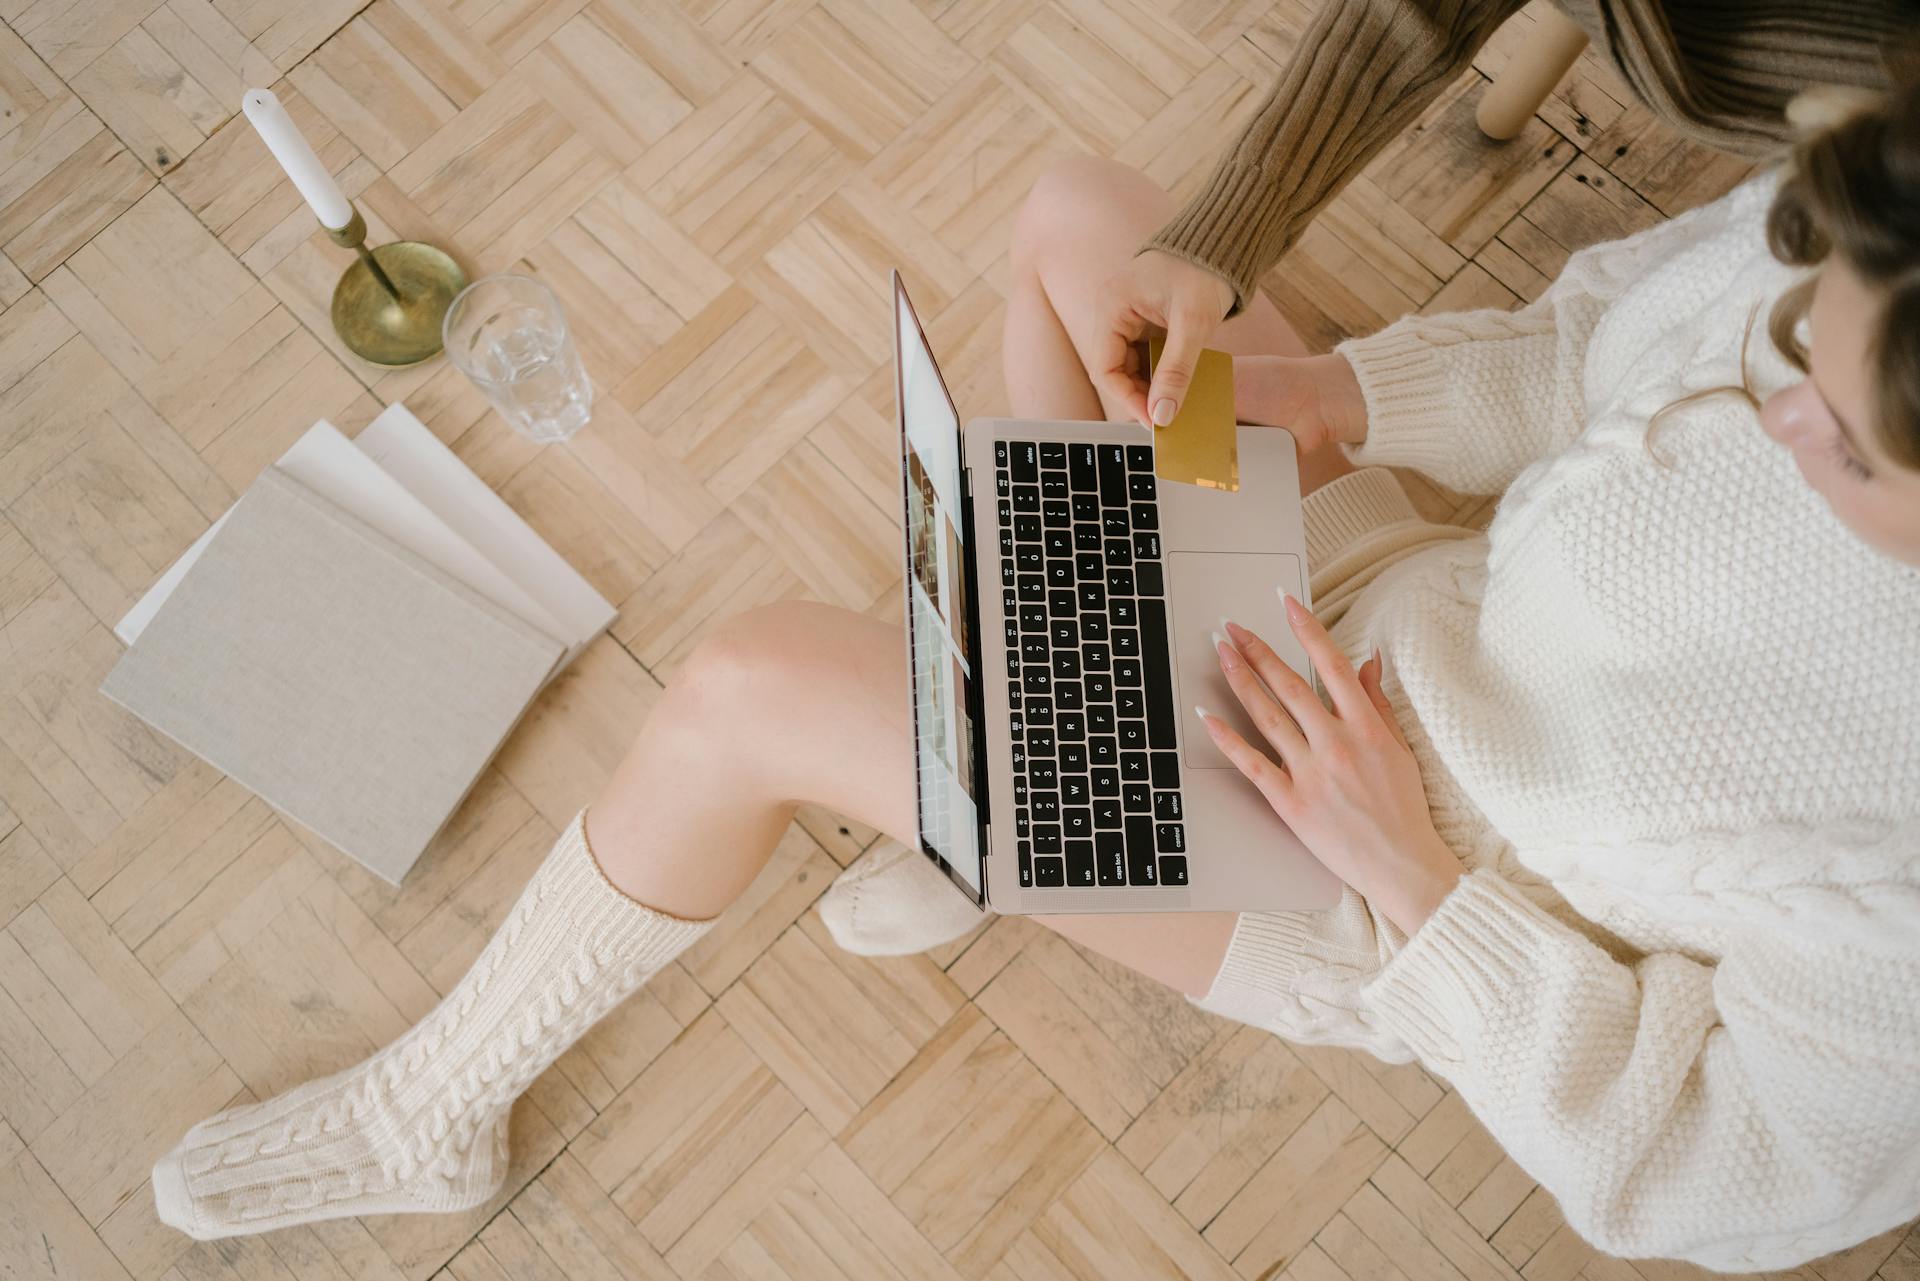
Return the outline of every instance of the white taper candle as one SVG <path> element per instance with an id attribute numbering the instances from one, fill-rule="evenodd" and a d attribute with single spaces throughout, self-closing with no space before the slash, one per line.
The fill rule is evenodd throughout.
<path id="1" fill-rule="evenodd" d="M 244 113 L 322 225 L 330 229 L 344 228 L 352 219 L 352 206 L 271 90 L 248 89 L 242 98 Z"/>

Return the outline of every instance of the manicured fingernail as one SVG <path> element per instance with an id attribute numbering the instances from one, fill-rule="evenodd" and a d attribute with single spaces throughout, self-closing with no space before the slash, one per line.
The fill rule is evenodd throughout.
<path id="1" fill-rule="evenodd" d="M 1305 612 L 1304 608 L 1292 594 L 1283 592 L 1283 600 L 1289 619 L 1295 622 L 1300 621 Z"/>
<path id="2" fill-rule="evenodd" d="M 1200 718 L 1210 734 L 1214 733 L 1215 723 L 1210 712 L 1203 707 L 1196 704 L 1193 709 L 1196 715 Z"/>
<path id="3" fill-rule="evenodd" d="M 1165 426 L 1171 423 L 1177 413 L 1177 407 L 1173 399 L 1163 397 L 1154 403 L 1152 410 L 1153 423 L 1157 426 Z"/>
<path id="4" fill-rule="evenodd" d="M 1228 670 L 1233 670 L 1239 667 L 1241 659 L 1237 650 L 1220 632 L 1216 631 L 1211 634 L 1216 647 L 1216 652 L 1223 666 Z"/>

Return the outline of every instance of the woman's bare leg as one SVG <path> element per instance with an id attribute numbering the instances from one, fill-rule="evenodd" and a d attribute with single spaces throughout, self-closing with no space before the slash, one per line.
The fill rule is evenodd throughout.
<path id="1" fill-rule="evenodd" d="M 698 647 L 672 680 L 630 750 L 587 813 L 590 840 L 608 878 L 625 893 L 660 911 L 696 920 L 718 915 L 750 885 L 791 821 L 798 801 L 812 801 L 909 843 L 915 843 L 913 752 L 907 709 L 905 648 L 899 627 L 827 605 L 790 602 L 757 608 L 728 621 Z"/>
<path id="2" fill-rule="evenodd" d="M 1012 413 L 1015 417 L 1123 420 L 1127 415 L 1102 400 L 1087 374 L 1083 356 L 1095 339 L 1097 291 L 1176 210 L 1171 197 L 1139 172 L 1109 160 L 1080 157 L 1057 164 L 1041 177 L 1017 218 L 1010 258 L 1012 273 L 1003 356 Z M 1046 916 L 1035 918 L 1057 932 L 1192 996 L 1209 991 L 1238 919 L 1235 913 Z M 1208 345 L 1236 356 L 1309 354 L 1307 347 L 1268 299 L 1260 295 L 1241 314 L 1219 326 Z M 1355 469 L 1336 449 L 1322 449 L 1300 457 L 1301 489 L 1305 493 Z"/>

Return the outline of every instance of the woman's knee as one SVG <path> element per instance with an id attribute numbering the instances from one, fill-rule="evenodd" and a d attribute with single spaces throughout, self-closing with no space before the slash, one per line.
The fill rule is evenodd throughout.
<path id="1" fill-rule="evenodd" d="M 697 645 L 670 682 L 669 691 L 686 711 L 702 721 L 737 726 L 743 716 L 761 725 L 835 680 L 836 666 L 847 657 L 850 629 L 872 621 L 845 609 L 813 602 L 783 601 L 755 607 L 724 620 Z"/>
<path id="2" fill-rule="evenodd" d="M 1077 154 L 1054 161 L 1037 178 L 1017 214 L 1013 225 L 1010 253 L 1016 269 L 1053 257 L 1051 251 L 1062 245 L 1083 245 L 1103 232 L 1131 237 L 1141 234 L 1135 226 L 1171 210 L 1171 198 L 1140 171 L 1108 158 Z"/>

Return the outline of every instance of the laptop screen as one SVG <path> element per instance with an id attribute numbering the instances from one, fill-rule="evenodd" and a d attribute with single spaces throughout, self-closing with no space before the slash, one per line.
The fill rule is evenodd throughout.
<path id="1" fill-rule="evenodd" d="M 965 562 L 959 419 L 896 273 L 896 385 L 903 442 L 907 613 L 919 831 L 923 849 L 940 857 L 978 896 L 982 885 L 980 834 L 976 796 L 978 768 L 971 696 L 973 643 L 969 580 Z"/>

